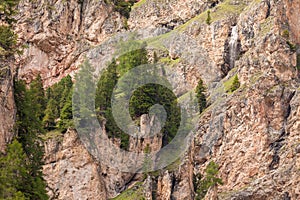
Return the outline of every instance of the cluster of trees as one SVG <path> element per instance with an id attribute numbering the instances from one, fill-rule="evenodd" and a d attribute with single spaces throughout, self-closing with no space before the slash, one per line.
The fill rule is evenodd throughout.
<path id="1" fill-rule="evenodd" d="M 2 23 L 1 22 L 0 29 L 0 53 L 1 57 L 13 54 L 16 50 L 16 41 L 17 37 L 15 33 L 13 32 L 12 27 L 15 21 L 14 16 L 16 13 L 15 6 L 18 4 L 19 0 L 3 0 L 1 1 L 0 2 L 0 19 Z"/>
<path id="2" fill-rule="evenodd" d="M 17 110 L 17 118 L 15 127 L 16 137 L 14 141 L 9 145 L 6 154 L 0 156 L 0 199 L 34 199 L 39 200 L 44 199 L 48 199 L 45 188 L 46 186 L 42 176 L 43 154 L 44 154 L 41 136 L 50 130 L 57 129 L 64 131 L 72 124 L 72 81 L 70 76 L 65 77 L 58 83 L 44 91 L 41 76 L 39 75 L 32 82 L 28 89 L 24 81 L 14 81 L 14 93 Z"/>
<path id="3" fill-rule="evenodd" d="M 16 137 L 8 146 L 5 154 L 0 153 L 0 199 L 11 200 L 23 200 L 28 199 L 39 200 L 48 199 L 45 189 L 46 185 L 42 177 L 42 165 L 43 149 L 39 137 L 43 132 L 41 121 L 43 103 L 40 98 L 39 91 L 44 91 L 37 82 L 33 82 L 29 89 L 26 89 L 24 82 L 20 81 L 21 82 L 16 81 L 14 84 L 15 98 L 17 109 L 17 119 L 15 127 Z M 14 52 L 19 52 L 17 46 L 17 36 L 13 31 L 13 26 L 15 21 L 14 16 L 16 13 L 15 6 L 18 4 L 19 0 L 2 0 L 0 3 L 0 19 L 1 23 L 0 28 L 0 75 L 3 74 L 3 70 L 9 70 L 9 67 L 6 66 L 8 61 L 13 58 Z"/>
<path id="4" fill-rule="evenodd" d="M 115 86 L 119 78 L 120 77 L 129 70 L 140 65 L 148 63 L 146 47 L 142 45 L 142 47 L 124 54 L 112 62 L 101 76 L 97 84 L 95 105 L 99 121 L 106 120 L 106 129 L 109 137 L 117 137 L 121 139 L 121 148 L 127 148 L 128 146 L 129 136 L 118 127 L 112 116 L 111 103 L 111 97 Z M 141 115 L 148 113 L 151 106 L 158 104 L 163 105 L 167 113 L 167 117 L 165 125 L 163 129 L 164 140 L 164 144 L 167 144 L 175 135 L 180 124 L 180 109 L 177 105 L 176 97 L 173 92 L 160 85 L 154 84 L 148 84 L 136 89 L 130 99 L 129 108 L 132 120 L 138 120 Z M 134 77 L 137 79 L 140 77 Z"/>
<path id="5" fill-rule="evenodd" d="M 6 155 L 1 155 L 0 162 L 0 175 L 1 173 L 0 181 L 1 185 L 0 198 L 7 199 L 48 199 L 45 188 L 46 186 L 42 176 L 42 167 L 43 149 L 40 137 L 44 132 L 41 121 L 44 102 L 40 95 L 43 90 L 42 85 L 36 80 L 31 83 L 29 90 L 26 87 L 24 81 L 15 81 L 14 86 L 15 94 L 14 92 L 17 111 L 17 119 L 15 127 L 16 138 L 8 147 Z"/>
<path id="6" fill-rule="evenodd" d="M 72 103 L 73 87 L 73 83 L 71 78 L 68 74 L 68 76 L 64 77 L 61 81 L 48 88 L 45 93 L 46 93 L 44 97 L 47 103 L 44 111 L 44 115 L 42 121 L 45 129 L 49 131 L 56 129 L 60 129 L 64 133 L 69 127 L 73 127 Z"/>

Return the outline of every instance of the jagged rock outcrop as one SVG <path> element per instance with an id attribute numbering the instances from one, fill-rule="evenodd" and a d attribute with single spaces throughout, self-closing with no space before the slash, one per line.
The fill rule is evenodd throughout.
<path id="1" fill-rule="evenodd" d="M 83 144 L 75 130 L 70 129 L 63 135 L 58 133 L 54 134 L 50 132 L 45 139 L 45 164 L 43 168 L 44 177 L 47 183 L 49 194 L 52 199 L 105 199 L 114 197 L 132 184 L 130 183 L 142 179 L 142 174 L 126 173 L 120 171 L 113 166 L 108 166 L 94 159 L 84 144 Z M 130 138 L 130 151 L 139 152 L 143 152 L 147 145 L 155 151 L 157 151 L 161 148 L 162 142 L 162 136 L 155 137 L 143 140 L 135 138 Z M 141 132 L 147 132 L 151 129 L 158 130 L 151 119 L 148 115 L 142 115 L 141 120 Z M 114 140 L 115 145 L 120 145 L 119 140 Z"/>
<path id="2" fill-rule="evenodd" d="M 209 2 L 203 1 L 194 1 L 196 0 L 188 1 L 181 0 L 177 1 L 173 0 L 169 1 L 162 1 L 152 0 L 154 1 L 146 0 L 141 0 L 133 6 L 128 23 L 130 29 L 142 29 L 146 27 L 151 28 L 164 27 L 171 30 L 179 25 L 183 24 L 189 20 L 202 12 L 208 8 L 213 6 L 217 2 L 213 1 Z"/>
<path id="3" fill-rule="evenodd" d="M 69 130 L 63 135 L 58 135 L 50 139 L 45 142 L 45 164 L 43 168 L 44 177 L 47 183 L 47 187 L 48 193 L 51 199 L 93 199 L 98 200 L 103 199 L 103 200 L 107 199 L 107 195 L 105 185 L 101 176 L 99 165 L 95 162 L 78 138 L 77 133 L 73 130 Z"/>
<path id="4" fill-rule="evenodd" d="M 12 75 L 10 67 L 6 66 L 4 66 L 0 71 L 0 152 L 4 152 L 6 148 L 6 146 L 12 139 L 14 135 L 14 134 L 15 112 L 16 112 L 15 107 L 13 89 L 13 84 Z"/>

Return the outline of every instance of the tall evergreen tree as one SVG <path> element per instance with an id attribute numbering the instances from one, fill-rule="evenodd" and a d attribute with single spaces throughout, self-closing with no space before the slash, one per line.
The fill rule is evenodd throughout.
<path id="1" fill-rule="evenodd" d="M 95 103 L 95 107 L 101 111 L 103 111 L 107 109 L 111 106 L 111 96 L 113 92 L 113 90 L 117 82 L 118 78 L 117 69 L 117 65 L 115 60 L 114 59 L 107 69 L 102 75 L 99 80 L 97 84 L 96 94 Z"/>
<path id="2" fill-rule="evenodd" d="M 22 145 L 16 140 L 12 140 L 14 141 L 10 144 L 8 146 L 6 155 L 0 157 L 0 199 L 25 199 L 24 195 L 21 191 L 23 187 L 24 181 L 26 177 L 26 156 L 23 150 Z"/>
<path id="3" fill-rule="evenodd" d="M 73 123 L 72 103 L 72 97 L 73 93 L 71 89 L 66 99 L 66 101 L 60 113 L 60 120 L 58 124 L 58 127 L 64 131 L 65 131 L 69 128 L 74 126 Z"/>
<path id="4" fill-rule="evenodd" d="M 43 119 L 43 124 L 46 129 L 50 131 L 56 128 L 56 126 L 55 122 L 58 111 L 57 108 L 57 104 L 55 104 L 55 100 L 52 98 L 51 97 L 47 104 L 47 107 L 45 111 L 45 115 Z"/>
<path id="5" fill-rule="evenodd" d="M 85 61 L 81 66 L 81 68 L 75 78 L 76 80 L 76 86 L 74 89 L 74 98 L 73 98 L 75 103 L 74 105 L 76 125 L 80 128 L 84 128 L 88 127 L 92 117 L 94 116 L 95 107 L 93 98 L 96 98 L 92 95 L 94 94 L 95 86 L 93 79 L 93 71 L 92 67 L 88 61 Z"/>
<path id="6" fill-rule="evenodd" d="M 240 83 L 237 75 L 235 75 L 231 86 L 229 90 L 230 92 L 234 92 L 236 90 L 240 87 Z"/>
<path id="7" fill-rule="evenodd" d="M 59 102 L 59 107 L 61 111 L 65 105 L 65 104 L 67 101 L 67 99 L 71 90 L 73 83 L 70 75 L 67 75 L 67 76 L 63 78 L 59 84 L 62 84 L 63 88 L 62 94 Z"/>
<path id="8" fill-rule="evenodd" d="M 205 95 L 206 89 L 203 83 L 202 79 L 200 79 L 197 86 L 195 91 L 196 93 L 197 101 L 198 99 L 199 112 L 202 113 L 207 106 L 206 96 Z"/>
<path id="9" fill-rule="evenodd" d="M 47 193 L 46 195 L 45 185 L 42 176 L 42 170 L 43 148 L 40 140 L 39 135 L 43 133 L 42 123 L 38 116 L 39 111 L 32 102 L 33 100 L 37 102 L 35 95 L 37 93 L 30 91 L 26 90 L 25 83 L 22 81 L 15 81 L 15 99 L 17 110 L 17 117 L 16 128 L 18 139 L 22 145 L 28 161 L 26 164 L 27 173 L 23 184 L 21 190 L 24 194 L 26 198 L 34 199 L 47 199 Z"/>
<path id="10" fill-rule="evenodd" d="M 35 108 L 35 112 L 36 116 L 40 121 L 43 119 L 44 115 L 44 111 L 46 108 L 46 100 L 44 92 L 42 80 L 40 74 L 38 74 L 36 78 L 32 82 L 30 85 L 29 96 L 30 94 L 30 99 L 29 103 L 31 103 L 31 105 L 30 106 Z"/>

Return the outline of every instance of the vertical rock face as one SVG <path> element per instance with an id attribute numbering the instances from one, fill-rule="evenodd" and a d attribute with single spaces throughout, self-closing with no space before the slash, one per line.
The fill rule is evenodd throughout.
<path id="1" fill-rule="evenodd" d="M 169 1 L 161 1 L 153 0 L 155 1 L 147 0 L 143 0 L 133 6 L 128 24 L 131 29 L 139 29 L 147 27 L 164 27 L 170 30 L 174 29 L 175 27 L 184 23 L 193 17 L 202 12 L 206 9 L 213 4 L 213 2 L 195 1 L 196 0 L 188 1 L 181 0 L 177 1 L 173 0 Z"/>
<path id="2" fill-rule="evenodd" d="M 79 140 L 75 131 L 69 130 L 65 135 L 50 139 L 45 142 L 45 164 L 43 168 L 44 177 L 47 183 L 47 189 L 51 199 L 62 199 L 60 200 L 69 199 L 88 199 L 103 200 L 107 199 L 106 189 L 100 173 L 100 167 L 93 159 Z"/>
<path id="3" fill-rule="evenodd" d="M 15 119 L 15 107 L 13 91 L 13 83 L 11 69 L 8 67 L 3 67 L 5 68 L 0 70 L 0 152 L 4 152 L 7 144 L 12 140 L 13 136 L 13 130 Z"/>
<path id="4" fill-rule="evenodd" d="M 132 137 L 130 137 L 129 147 L 129 151 L 143 152 L 148 147 L 151 152 L 157 152 L 161 149 L 162 145 L 162 135 L 160 132 L 161 129 L 160 124 L 155 124 L 156 122 L 156 117 L 154 116 L 151 117 L 147 114 L 145 114 L 140 117 L 140 131 L 141 135 L 136 138 Z"/>
<path id="5" fill-rule="evenodd" d="M 299 44 L 300 44 L 300 34 L 299 36 L 300 28 L 299 26 L 300 22 L 300 13 L 296 11 L 300 9 L 300 2 L 299 0 L 295 0 L 293 1 L 285 1 L 286 9 L 286 13 L 289 23 L 290 28 L 291 30 L 292 36 L 293 36 L 295 41 Z"/>
<path id="6" fill-rule="evenodd" d="M 44 81 L 44 86 L 46 87 L 58 81 L 69 73 L 73 74 L 81 60 L 81 55 L 92 46 L 100 43 L 111 34 L 121 29 L 123 25 L 121 16 L 117 13 L 113 11 L 111 6 L 107 5 L 102 1 L 96 1 L 90 0 L 84 1 L 70 0 L 72 1 L 58 0 L 40 0 L 36 1 L 22 0 L 19 6 L 18 22 L 16 30 L 20 40 L 26 44 L 23 55 L 18 60 L 17 64 L 19 67 L 19 78 L 23 79 L 29 82 L 39 73 Z"/>
<path id="7" fill-rule="evenodd" d="M 287 1 L 264 0 L 260 1 L 237 1 L 227 0 L 222 2 L 202 3 L 198 1 L 174 1 L 141 1 L 133 8 L 128 24 L 131 29 L 139 29 L 160 27 L 165 30 L 152 35 L 162 34 L 148 41 L 148 51 L 157 51 L 170 59 L 172 70 L 178 72 L 174 79 L 176 92 L 180 95 L 193 88 L 201 77 L 208 88 L 209 102 L 210 106 L 200 117 L 199 128 L 191 146 L 177 165 L 164 169 L 157 175 L 149 176 L 144 182 L 146 199 L 194 199 L 195 193 L 193 182 L 193 174 L 203 174 L 206 166 L 211 159 L 220 165 L 219 174 L 225 184 L 209 191 L 205 199 L 300 199 L 299 183 L 300 179 L 300 90 L 299 71 L 296 67 L 296 51 L 293 45 L 300 42 L 299 35 L 299 0 Z M 24 55 L 18 59 L 19 77 L 30 82 L 37 73 L 41 73 L 45 86 L 49 86 L 67 74 L 75 73 L 85 51 L 92 64 L 100 62 L 113 48 L 90 50 L 91 45 L 99 44 L 112 33 L 122 30 L 122 18 L 103 2 L 90 0 L 82 1 L 46 1 L 40 0 L 32 2 L 25 0 L 20 2 L 17 31 L 21 40 L 29 43 Z M 64 136 L 47 140 L 45 145 L 46 151 L 44 171 L 50 196 L 54 199 L 105 199 L 114 197 L 138 180 L 143 180 L 140 175 L 120 172 L 95 161 L 78 139 L 75 131 L 69 131 Z M 1 149 L 12 136 L 10 131 L 13 127 L 14 111 L 12 84 L 9 73 L 6 78 L 0 81 L 0 143 Z M 150 139 L 130 138 L 130 150 L 142 152 L 148 143 L 153 150 L 160 150 L 162 142 L 162 135 L 158 134 Z M 153 120 L 147 115 L 142 115 L 141 120 L 141 130 L 146 135 L 150 133 Z M 236 74 L 242 86 L 236 91 L 231 93 L 227 90 Z M 202 12 L 211 6 L 211 22 L 207 23 L 207 12 Z M 285 30 L 289 32 L 288 37 L 282 35 Z"/>

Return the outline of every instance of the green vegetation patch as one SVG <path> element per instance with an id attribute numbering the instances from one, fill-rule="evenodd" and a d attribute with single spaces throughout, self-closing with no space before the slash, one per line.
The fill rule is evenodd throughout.
<path id="1" fill-rule="evenodd" d="M 144 41 L 147 43 L 148 47 L 157 49 L 162 50 L 167 52 L 168 50 L 168 49 L 165 45 L 165 41 L 170 39 L 175 33 L 172 31 L 155 37 L 145 39 Z"/>
<path id="2" fill-rule="evenodd" d="M 141 0 L 139 1 L 132 6 L 132 10 L 137 8 L 141 6 L 147 2 L 147 0 Z"/>
<path id="3" fill-rule="evenodd" d="M 182 25 L 177 28 L 176 29 L 180 31 L 184 31 L 188 27 L 194 22 L 207 23 L 207 21 L 209 21 L 208 25 L 209 24 L 213 23 L 213 22 L 221 20 L 229 16 L 233 15 L 237 15 L 241 13 L 247 5 L 247 2 L 245 1 L 234 2 L 230 0 L 226 0 L 218 5 L 213 9 L 211 10 L 207 10 L 199 15 L 190 20 L 186 23 Z M 209 20 L 206 19 L 208 19 L 208 15 L 209 16 Z"/>
<path id="4" fill-rule="evenodd" d="M 274 17 L 268 17 L 264 22 L 260 24 L 260 35 L 263 36 L 270 32 L 272 28 L 274 25 Z M 286 34 L 285 32 L 284 34 Z"/>
<path id="5" fill-rule="evenodd" d="M 173 66 L 179 63 L 180 62 L 180 58 L 178 58 L 174 60 L 169 57 L 164 57 L 160 59 L 159 62 L 162 63 L 167 64 L 167 65 L 172 67 Z"/>
<path id="6" fill-rule="evenodd" d="M 143 187 L 141 182 L 136 183 L 132 188 L 131 188 L 124 191 L 118 196 L 112 199 L 113 200 L 143 200 L 145 199 L 143 193 Z"/>
<path id="7" fill-rule="evenodd" d="M 240 87 L 240 83 L 237 75 L 233 76 L 222 84 L 224 84 L 225 91 L 229 93 L 229 94 L 235 91 L 236 90 Z"/>
<path id="8" fill-rule="evenodd" d="M 61 131 L 59 130 L 55 130 L 48 132 L 46 134 L 39 136 L 45 141 L 50 139 L 54 139 L 61 140 L 63 137 L 63 135 Z"/>

